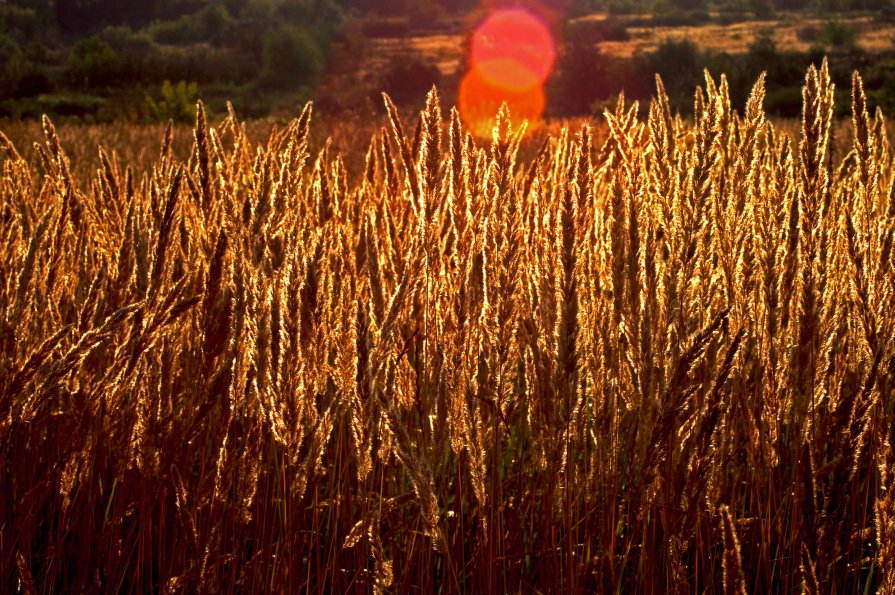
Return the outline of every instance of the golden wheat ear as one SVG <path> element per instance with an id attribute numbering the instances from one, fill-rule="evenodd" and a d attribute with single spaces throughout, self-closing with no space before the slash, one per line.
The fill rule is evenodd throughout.
<path id="1" fill-rule="evenodd" d="M 400 156 L 405 172 L 405 179 L 410 188 L 414 201 L 414 208 L 418 210 L 422 200 L 422 196 L 416 163 L 414 159 L 403 128 L 398 110 L 388 94 L 384 93 L 382 95 L 389 122 L 392 139 L 398 147 Z"/>
<path id="2" fill-rule="evenodd" d="M 727 505 L 721 505 L 720 509 L 722 521 L 722 527 L 724 546 L 723 571 L 724 595 L 747 595 L 742 567 L 740 546 L 734 522 Z"/>

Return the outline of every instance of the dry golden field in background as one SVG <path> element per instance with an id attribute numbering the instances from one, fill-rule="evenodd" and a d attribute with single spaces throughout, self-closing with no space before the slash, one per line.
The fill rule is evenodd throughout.
<path id="1" fill-rule="evenodd" d="M 415 593 L 895 593 L 895 344 L 893 340 L 895 268 L 895 156 L 883 114 L 869 112 L 859 76 L 852 80 L 852 126 L 833 125 L 833 89 L 825 63 L 806 74 L 802 123 L 779 127 L 763 115 L 764 79 L 757 80 L 743 114 L 732 110 L 725 79 L 708 79 L 695 95 L 693 119 L 674 116 L 660 79 L 645 121 L 623 98 L 599 126 L 542 127 L 533 136 L 502 110 L 489 140 L 474 139 L 432 91 L 417 126 L 408 127 L 386 97 L 387 118 L 362 125 L 315 123 L 310 103 L 296 120 L 275 128 L 241 122 L 233 112 L 213 126 L 200 103 L 194 130 L 126 125 L 86 127 L 16 126 L 0 140 L 0 592 Z"/>
<path id="2" fill-rule="evenodd" d="M 703 49 L 739 54 L 745 53 L 758 34 L 769 31 L 779 50 L 805 52 L 820 41 L 821 33 L 828 19 L 819 15 L 810 17 L 804 13 L 782 13 L 771 19 L 726 24 L 718 23 L 708 23 L 700 25 L 668 27 L 636 27 L 629 29 L 630 38 L 627 42 L 607 41 L 601 43 L 601 48 L 610 56 L 623 57 L 654 50 L 664 39 L 690 40 Z M 856 46 L 870 53 L 876 53 L 889 50 L 895 38 L 895 23 L 881 22 L 872 16 L 849 16 L 839 20 L 844 26 L 853 28 L 857 35 Z M 817 31 L 813 39 L 805 33 L 809 28 Z M 586 20 L 605 18 L 598 15 L 581 19 Z"/>
<path id="3" fill-rule="evenodd" d="M 689 40 L 703 50 L 744 54 L 759 34 L 769 33 L 780 51 L 807 52 L 813 44 L 822 42 L 822 31 L 830 18 L 801 12 L 783 13 L 764 20 L 736 21 L 729 23 L 713 22 L 691 25 L 657 26 L 653 24 L 627 27 L 628 40 L 620 41 L 595 41 L 607 59 L 625 58 L 654 51 L 665 40 Z M 373 40 L 371 50 L 366 56 L 369 67 L 358 69 L 363 72 L 370 72 L 411 52 L 435 63 L 446 77 L 455 76 L 462 67 L 465 48 L 463 33 L 440 32 L 403 38 Z M 844 15 L 837 18 L 837 22 L 855 31 L 857 47 L 872 54 L 889 51 L 895 41 L 895 23 L 885 22 L 871 15 Z M 570 20 L 569 26 L 574 27 L 611 18 L 604 14 L 594 14 Z M 617 23 L 624 24 L 626 19 L 614 17 Z M 813 39 L 808 30 L 816 30 Z"/>

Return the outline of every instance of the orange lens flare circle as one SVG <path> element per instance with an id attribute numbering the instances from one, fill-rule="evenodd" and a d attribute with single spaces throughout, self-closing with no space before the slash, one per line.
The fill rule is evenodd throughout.
<path id="1" fill-rule="evenodd" d="M 474 134 L 484 137 L 490 136 L 493 120 L 501 105 L 506 102 L 514 119 L 535 123 L 542 117 L 546 104 L 544 85 L 552 72 L 556 58 L 556 46 L 549 27 L 530 12 L 521 8 L 495 10 L 473 33 L 470 54 L 470 69 L 461 82 L 458 102 L 464 121 Z"/>
<path id="2" fill-rule="evenodd" d="M 503 103 L 507 104 L 512 118 L 517 122 L 525 120 L 533 123 L 538 121 L 543 114 L 546 102 L 543 86 L 537 85 L 524 89 L 514 89 L 497 86 L 478 69 L 474 69 L 461 80 L 459 92 L 459 106 L 464 121 L 474 135 L 481 137 L 490 137 L 495 117 Z"/>
<path id="3" fill-rule="evenodd" d="M 481 67 L 484 74 L 490 78 L 497 84 L 507 83 L 513 85 L 513 74 L 504 71 L 497 67 L 501 64 L 514 63 L 514 70 L 527 72 L 540 83 L 545 82 L 553 67 L 556 57 L 555 45 L 550 31 L 545 24 L 529 12 L 523 9 L 514 8 L 498 10 L 491 14 L 476 30 L 473 36 L 471 50 L 471 61 L 474 67 Z"/>

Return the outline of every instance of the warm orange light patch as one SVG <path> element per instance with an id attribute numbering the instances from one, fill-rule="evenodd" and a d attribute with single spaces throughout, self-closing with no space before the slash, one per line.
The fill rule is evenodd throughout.
<path id="1" fill-rule="evenodd" d="M 471 51 L 471 61 L 474 66 L 482 67 L 489 64 L 512 63 L 515 69 L 528 72 L 531 77 L 542 83 L 547 79 L 555 61 L 556 53 L 552 36 L 547 26 L 526 10 L 520 9 L 505 9 L 496 11 L 479 26 L 473 37 Z M 500 70 L 489 70 L 484 71 L 495 84 L 502 84 L 505 80 Z"/>
<path id="2" fill-rule="evenodd" d="M 502 104 L 506 102 L 514 119 L 524 119 L 534 123 L 543 115 L 545 104 L 544 85 L 552 70 L 556 57 L 556 48 L 549 27 L 525 9 L 513 8 L 494 11 L 476 30 L 472 39 L 470 60 L 471 68 L 461 83 L 458 103 L 464 120 L 474 133 L 481 136 L 490 136 L 492 120 Z"/>
<path id="3" fill-rule="evenodd" d="M 480 137 L 490 137 L 495 116 L 504 102 L 508 105 L 512 118 L 517 122 L 526 120 L 532 123 L 537 122 L 543 114 L 546 102 L 543 87 L 539 84 L 527 88 L 519 89 L 497 86 L 478 69 L 473 69 L 461 82 L 459 93 L 459 104 L 462 117 L 472 133 Z"/>

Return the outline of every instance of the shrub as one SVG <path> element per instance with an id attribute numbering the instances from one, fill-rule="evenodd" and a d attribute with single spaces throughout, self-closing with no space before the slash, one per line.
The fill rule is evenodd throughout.
<path id="1" fill-rule="evenodd" d="M 372 17 L 367 17 L 363 19 L 362 28 L 365 35 L 372 38 L 400 38 L 408 36 L 411 30 L 409 20 L 405 18 L 387 17 L 382 18 Z"/>
<path id="2" fill-rule="evenodd" d="M 46 26 L 39 17 L 35 10 L 16 6 L 0 6 L 0 31 L 10 36 L 21 43 L 37 41 L 45 38 L 48 32 Z"/>
<path id="3" fill-rule="evenodd" d="M 260 80 L 264 86 L 272 88 L 287 88 L 310 84 L 321 71 L 323 64 L 323 55 L 317 42 L 306 30 L 288 26 L 283 26 L 269 32 L 265 37 L 263 43 L 263 68 Z"/>
<path id="4" fill-rule="evenodd" d="M 122 74 L 123 62 L 117 51 L 99 37 L 95 36 L 78 42 L 72 47 L 69 65 L 71 75 L 87 87 L 104 86 L 111 85 Z"/>
<path id="5" fill-rule="evenodd" d="M 361 24 L 353 21 L 345 26 L 334 38 L 330 43 L 327 54 L 328 55 L 327 66 L 338 73 L 352 73 L 357 72 L 359 62 L 356 57 L 364 55 L 370 50 L 370 40 L 365 33 Z"/>
<path id="6" fill-rule="evenodd" d="M 686 12 L 694 11 L 705 12 L 707 8 L 707 4 L 706 0 L 670 0 L 675 8 L 681 11 Z"/>
<path id="7" fill-rule="evenodd" d="M 751 65 L 765 69 L 771 64 L 775 63 L 779 56 L 778 48 L 773 29 L 764 27 L 756 30 L 754 37 L 747 50 L 747 60 Z"/>
<path id="8" fill-rule="evenodd" d="M 823 39 L 831 46 L 835 48 L 850 48 L 855 45 L 858 37 L 858 32 L 854 27 L 845 22 L 838 19 L 830 19 L 825 22 L 823 29 Z"/>
<path id="9" fill-rule="evenodd" d="M 275 8 L 273 13 L 278 20 L 314 31 L 316 35 L 328 36 L 345 24 L 346 19 L 345 14 L 340 5 L 334 0 L 294 0 L 290 2 L 280 2 Z"/>
<path id="10" fill-rule="evenodd" d="M 424 97 L 426 93 L 433 85 L 437 85 L 441 79 L 441 72 L 437 65 L 417 55 L 412 54 L 393 59 L 383 75 L 381 85 L 383 90 L 387 92 L 397 104 L 406 104 L 417 101 L 420 97 Z"/>
<path id="11" fill-rule="evenodd" d="M 257 79 L 259 70 L 257 61 L 250 53 L 234 48 L 214 48 L 203 44 L 164 52 L 159 56 L 158 65 L 154 72 L 146 73 L 146 79 L 160 83 L 164 80 L 189 80 L 201 83 L 213 83 L 218 82 L 246 84 Z"/>
<path id="12" fill-rule="evenodd" d="M 421 32 L 436 29 L 447 19 L 447 13 L 441 5 L 431 0 L 419 0 L 412 4 L 409 13 L 409 24 L 412 34 L 418 34 Z"/>
<path id="13" fill-rule="evenodd" d="M 623 21 L 611 16 L 604 19 L 587 19 L 568 22 L 566 29 L 566 39 L 568 40 L 594 43 L 602 41 L 628 41 L 630 37 L 626 26 Z"/>
<path id="14" fill-rule="evenodd" d="M 609 0 L 607 8 L 610 15 L 621 15 L 644 14 L 646 11 L 645 5 L 637 0 Z"/>
<path id="15" fill-rule="evenodd" d="M 44 113 L 60 115 L 61 116 L 86 117 L 96 113 L 105 103 L 104 99 L 92 95 L 81 93 L 69 93 L 44 94 L 37 96 L 36 100 Z"/>
<path id="16" fill-rule="evenodd" d="M 15 95 L 18 96 L 28 97 L 50 92 L 53 88 L 53 82 L 47 71 L 38 65 L 31 63 L 27 63 L 19 79 L 15 88 Z"/>
<path id="17" fill-rule="evenodd" d="M 754 16 L 759 19 L 765 19 L 772 18 L 775 13 L 775 8 L 773 0 L 749 0 L 748 4 Z"/>
<path id="18" fill-rule="evenodd" d="M 146 117 L 149 122 L 162 122 L 170 120 L 177 122 L 189 122 L 194 119 L 195 107 L 198 94 L 197 84 L 180 81 L 175 85 L 166 80 L 163 84 L 161 90 L 161 97 L 158 101 L 147 95 L 145 99 Z"/>
<path id="19" fill-rule="evenodd" d="M 796 37 L 801 41 L 807 43 L 813 43 L 822 37 L 823 33 L 820 27 L 814 24 L 810 23 L 796 29 Z"/>
<path id="20" fill-rule="evenodd" d="M 118 86 L 132 84 L 159 83 L 165 78 L 160 71 L 162 63 L 162 50 L 153 40 L 147 31 L 136 32 L 125 26 L 104 28 L 97 36 L 118 54 L 120 66 L 117 76 L 113 82 Z"/>
<path id="21" fill-rule="evenodd" d="M 202 42 L 210 42 L 214 43 L 220 40 L 232 29 L 234 22 L 227 9 L 219 4 L 214 3 L 208 5 L 202 10 L 192 14 L 182 16 L 176 20 L 157 23 L 150 28 L 153 38 L 162 43 L 168 43 L 178 45 L 185 45 Z"/>
<path id="22" fill-rule="evenodd" d="M 781 117 L 795 117 L 800 113 L 802 106 L 802 94 L 801 89 L 796 86 L 768 90 L 765 100 L 765 109 L 770 114 Z"/>
<path id="23" fill-rule="evenodd" d="M 874 16 L 877 22 L 886 24 L 895 22 L 895 4 L 890 3 L 886 3 L 883 7 L 876 12 Z"/>
<path id="24" fill-rule="evenodd" d="M 662 77 L 667 90 L 672 97 L 678 97 L 689 94 L 702 80 L 703 76 L 704 56 L 696 44 L 690 40 L 685 38 L 677 39 L 665 38 L 652 53 L 647 56 L 647 67 Z"/>
<path id="25" fill-rule="evenodd" d="M 711 21 L 711 15 L 706 9 L 700 8 L 684 10 L 676 9 L 663 14 L 657 14 L 651 20 L 652 26 L 676 27 L 693 26 L 701 25 Z"/>
<path id="26" fill-rule="evenodd" d="M 12 95 L 23 75 L 26 64 L 21 48 L 15 40 L 5 35 L 0 34 L 0 98 Z"/>
<path id="27" fill-rule="evenodd" d="M 567 39 L 561 48 L 554 73 L 547 85 L 549 111 L 551 116 L 567 117 L 602 113 L 604 106 L 610 103 L 614 108 L 616 99 L 622 91 L 628 98 L 647 98 L 654 85 L 654 67 L 641 57 L 629 58 L 619 58 L 606 55 L 602 52 L 599 44 L 580 39 Z"/>

